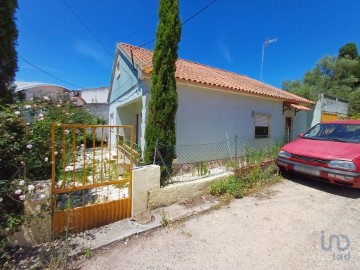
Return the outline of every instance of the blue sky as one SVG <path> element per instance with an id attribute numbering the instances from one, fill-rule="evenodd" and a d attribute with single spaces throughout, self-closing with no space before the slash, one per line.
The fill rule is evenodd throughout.
<path id="1" fill-rule="evenodd" d="M 185 59 L 235 72 L 260 80 L 261 57 L 262 45 L 267 37 L 280 39 L 265 49 L 263 72 L 263 81 L 277 87 L 281 87 L 281 81 L 289 79 L 301 79 L 306 71 L 312 69 L 316 62 L 325 55 L 336 55 L 340 47 L 349 42 L 354 42 L 360 47 L 360 0 L 332 0 L 322 1 L 310 0 L 217 0 L 214 4 L 183 26 L 181 40 L 179 47 L 179 57 Z M 109 85 L 116 43 L 123 42 L 139 46 L 154 38 L 156 30 L 158 1 L 146 0 L 19 0 L 19 9 L 17 13 L 17 23 L 19 34 L 17 51 L 19 55 L 47 72 L 68 82 L 85 88 Z M 73 89 L 77 87 L 57 80 L 39 71 L 19 58 L 19 69 L 15 80 L 55 83 Z M 180 13 L 183 22 L 213 0 L 180 0 Z M 69 5 L 103 45 L 98 42 L 70 11 L 63 1 Z M 154 42 L 144 47 L 153 50 Z"/>

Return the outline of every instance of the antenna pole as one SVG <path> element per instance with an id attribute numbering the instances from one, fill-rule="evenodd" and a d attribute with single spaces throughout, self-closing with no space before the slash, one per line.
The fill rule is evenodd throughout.
<path id="1" fill-rule="evenodd" d="M 264 55 L 265 43 L 263 43 L 262 50 L 262 54 L 261 67 L 260 80 L 263 81 L 263 69 Z"/>

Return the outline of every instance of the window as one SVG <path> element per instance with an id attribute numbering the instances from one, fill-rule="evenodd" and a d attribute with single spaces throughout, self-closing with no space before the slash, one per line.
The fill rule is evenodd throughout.
<path id="1" fill-rule="evenodd" d="M 270 133 L 270 122 L 271 116 L 267 115 L 259 114 L 255 114 L 255 138 L 268 138 Z"/>

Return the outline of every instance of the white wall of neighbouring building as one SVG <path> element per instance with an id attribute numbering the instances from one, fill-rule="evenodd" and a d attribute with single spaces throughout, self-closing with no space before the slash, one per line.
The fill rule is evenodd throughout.
<path id="1" fill-rule="evenodd" d="M 109 88 L 107 87 L 97 87 L 99 88 L 95 88 L 81 89 L 81 98 L 87 103 L 107 103 L 108 94 L 109 92 Z"/>

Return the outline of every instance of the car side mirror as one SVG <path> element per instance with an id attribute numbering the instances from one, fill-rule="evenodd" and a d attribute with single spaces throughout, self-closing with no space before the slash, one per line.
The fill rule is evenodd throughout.
<path id="1" fill-rule="evenodd" d="M 301 138 L 303 135 L 303 133 L 299 133 L 298 136 L 298 138 Z"/>

